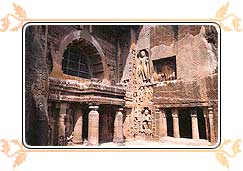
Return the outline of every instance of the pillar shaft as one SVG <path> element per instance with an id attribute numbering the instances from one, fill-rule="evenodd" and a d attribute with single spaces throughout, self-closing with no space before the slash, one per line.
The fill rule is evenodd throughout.
<path id="1" fill-rule="evenodd" d="M 49 145 L 50 145 L 54 146 L 55 144 L 55 121 L 53 117 L 50 117 L 50 135 L 49 133 L 50 138 L 49 136 L 50 140 Z"/>
<path id="2" fill-rule="evenodd" d="M 198 126 L 197 111 L 196 110 L 192 110 L 191 112 L 191 116 L 192 128 L 192 139 L 199 139 L 199 133 Z"/>
<path id="3" fill-rule="evenodd" d="M 71 133 L 72 129 L 70 128 L 72 127 L 71 122 L 72 116 L 71 118 L 72 110 L 70 109 L 71 108 L 67 109 L 67 113 L 65 121 L 66 121 L 65 124 L 65 129 L 66 135 L 72 134 Z"/>
<path id="4" fill-rule="evenodd" d="M 73 143 L 78 144 L 82 143 L 82 135 L 83 119 L 83 114 L 81 110 L 82 109 L 79 109 L 75 111 L 75 113 L 77 120 L 74 127 L 73 139 Z"/>
<path id="5" fill-rule="evenodd" d="M 58 121 L 58 145 L 60 146 L 65 145 L 65 120 L 67 105 L 67 103 L 60 103 L 60 109 Z"/>
<path id="6" fill-rule="evenodd" d="M 203 111 L 204 118 L 205 124 L 206 138 L 206 139 L 210 141 L 209 132 L 209 128 L 208 117 L 208 113 L 207 109 L 204 108 Z"/>
<path id="7" fill-rule="evenodd" d="M 210 141 L 211 143 L 215 143 L 216 142 L 215 135 L 214 121 L 213 114 L 213 109 L 214 108 L 210 107 L 208 109 L 209 122 L 210 132 Z"/>
<path id="8" fill-rule="evenodd" d="M 121 108 L 119 109 L 118 110 L 115 117 L 114 126 L 114 135 L 113 142 L 116 143 L 122 143 L 124 142 L 123 135 L 123 112 L 122 114 L 123 109 Z"/>
<path id="9" fill-rule="evenodd" d="M 172 111 L 173 123 L 173 135 L 175 138 L 179 138 L 180 137 L 179 126 L 178 111 L 177 109 L 173 109 Z"/>
<path id="10" fill-rule="evenodd" d="M 97 106 L 90 106 L 91 111 L 89 113 L 88 120 L 89 118 L 88 125 L 88 144 L 91 145 L 99 145 L 99 115 L 98 111 L 97 111 L 99 107 Z"/>
<path id="11" fill-rule="evenodd" d="M 167 123 L 165 111 L 164 109 L 161 109 L 161 137 L 166 137 L 167 135 Z"/>

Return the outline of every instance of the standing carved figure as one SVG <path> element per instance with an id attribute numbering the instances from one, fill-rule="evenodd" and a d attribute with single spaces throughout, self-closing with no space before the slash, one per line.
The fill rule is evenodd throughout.
<path id="1" fill-rule="evenodd" d="M 142 77 L 142 81 L 144 82 L 148 82 L 150 81 L 149 74 L 150 76 L 149 62 L 149 58 L 146 54 L 145 50 L 141 50 L 143 51 L 140 51 L 139 58 L 138 75 L 141 79 Z"/>
<path id="2" fill-rule="evenodd" d="M 150 111 L 147 109 L 145 109 L 143 113 L 143 122 L 142 120 L 143 124 L 143 129 L 148 130 L 146 129 L 151 129 L 151 124 L 152 120 Z"/>

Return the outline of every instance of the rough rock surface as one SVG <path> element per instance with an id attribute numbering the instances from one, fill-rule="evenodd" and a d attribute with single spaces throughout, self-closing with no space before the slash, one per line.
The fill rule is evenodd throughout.
<path id="1" fill-rule="evenodd" d="M 25 60 L 25 114 L 26 114 L 25 118 L 26 142 L 29 145 L 47 145 L 48 141 L 48 119 L 47 108 L 48 86 L 48 69 L 46 57 L 44 53 L 44 48 L 41 42 L 41 38 L 40 34 L 41 28 L 40 26 L 29 26 L 26 30 L 26 42 L 25 47 L 26 45 Z"/>

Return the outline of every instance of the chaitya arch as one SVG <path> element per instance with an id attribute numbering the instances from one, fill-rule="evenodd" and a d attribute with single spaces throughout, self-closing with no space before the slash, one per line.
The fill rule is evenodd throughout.
<path id="1" fill-rule="evenodd" d="M 86 52 L 88 53 L 87 57 L 90 65 L 92 78 L 97 78 L 101 80 L 105 79 L 108 80 L 107 64 L 106 62 L 105 55 L 101 47 L 98 42 L 88 31 L 84 30 L 80 30 L 78 31 L 74 31 L 65 36 L 63 40 L 60 43 L 60 45 L 58 49 L 57 60 L 58 62 L 62 67 L 63 63 L 63 56 L 67 47 L 74 43 L 80 42 L 80 46 L 84 46 L 82 51 L 88 51 L 88 50 L 92 51 L 92 53 Z"/>

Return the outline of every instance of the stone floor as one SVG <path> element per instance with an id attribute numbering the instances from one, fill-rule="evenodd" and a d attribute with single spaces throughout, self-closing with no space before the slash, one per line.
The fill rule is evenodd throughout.
<path id="1" fill-rule="evenodd" d="M 188 146 L 210 146 L 211 144 L 209 141 L 200 139 L 201 140 L 195 140 L 183 138 L 182 138 L 164 137 L 159 140 L 161 141 L 148 141 L 142 140 L 128 141 L 124 143 L 124 146 L 140 146 L 138 147 L 144 146 L 145 148 L 148 146 L 152 146 L 169 147 L 184 147 L 184 146 L 188 148 Z M 107 143 L 104 143 L 99 146 L 116 146 L 118 145 L 111 142 Z"/>
<path id="2" fill-rule="evenodd" d="M 179 148 L 179 147 L 183 148 L 193 147 L 197 146 L 204 147 L 210 146 L 212 144 L 208 141 L 203 139 L 195 140 L 184 138 L 165 137 L 164 137 L 159 140 L 161 141 L 157 141 L 139 140 L 131 140 L 127 141 L 123 144 L 116 144 L 112 142 L 109 142 L 100 144 L 101 147 L 108 147 L 112 146 L 113 147 L 118 146 L 137 147 L 143 147 L 141 148 L 151 147 L 170 148 Z M 87 143 L 82 145 L 78 144 L 72 144 L 72 146 L 87 146 Z"/>

